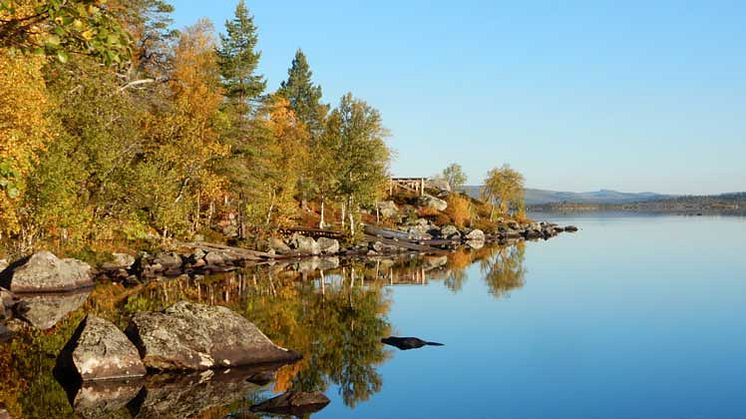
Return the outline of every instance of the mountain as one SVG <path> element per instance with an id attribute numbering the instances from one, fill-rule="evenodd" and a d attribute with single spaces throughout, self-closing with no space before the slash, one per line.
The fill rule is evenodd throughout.
<path id="1" fill-rule="evenodd" d="M 637 202 L 643 202 L 668 198 L 673 196 L 649 192 L 635 193 L 628 193 L 609 190 L 602 190 L 591 192 L 565 192 L 526 188 L 525 193 L 526 204 L 529 206 L 556 203 L 575 203 L 598 204 L 619 204 Z M 464 186 L 464 191 L 471 196 L 478 198 L 480 192 L 481 186 L 475 185 Z"/>

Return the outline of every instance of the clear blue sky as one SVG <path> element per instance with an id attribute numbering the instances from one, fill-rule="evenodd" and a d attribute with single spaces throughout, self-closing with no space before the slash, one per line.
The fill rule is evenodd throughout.
<path id="1" fill-rule="evenodd" d="M 260 68 L 274 91 L 285 77 L 295 49 L 304 49 L 327 102 L 334 104 L 347 90 L 381 110 L 386 126 L 393 132 L 389 144 L 399 153 L 392 169 L 396 176 L 432 175 L 453 161 L 463 165 L 472 183 L 480 183 L 487 169 L 507 162 L 525 174 L 528 186 L 558 190 L 585 191 L 603 188 L 674 193 L 715 193 L 746 189 L 746 1 L 597 1 L 535 2 L 387 0 L 372 1 L 334 0 L 303 1 L 249 0 L 247 4 L 256 18 L 263 55 Z M 201 17 L 209 17 L 221 32 L 237 1 L 174 0 L 176 26 L 187 26 Z"/>

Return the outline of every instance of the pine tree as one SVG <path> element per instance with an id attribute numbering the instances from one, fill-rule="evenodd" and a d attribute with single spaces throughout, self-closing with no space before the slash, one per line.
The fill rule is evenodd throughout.
<path id="1" fill-rule="evenodd" d="M 288 71 L 288 79 L 282 82 L 278 93 L 286 98 L 299 119 L 308 127 L 313 137 L 318 137 L 323 129 L 324 125 L 324 119 L 328 110 L 328 106 L 321 103 L 322 93 L 321 87 L 313 84 L 312 79 L 313 74 L 311 70 L 306 57 L 302 50 L 298 49 L 292 62 L 291 68 Z"/>
<path id="2" fill-rule="evenodd" d="M 219 57 L 221 73 L 226 96 L 232 100 L 241 107 L 247 107 L 249 102 L 260 96 L 266 88 L 266 81 L 263 75 L 255 74 L 262 53 L 256 50 L 258 41 L 257 30 L 254 24 L 253 17 L 249 12 L 244 0 L 241 0 L 235 9 L 235 16 L 233 20 L 226 21 L 226 29 L 227 35 L 220 35 L 221 45 L 217 52 Z"/>

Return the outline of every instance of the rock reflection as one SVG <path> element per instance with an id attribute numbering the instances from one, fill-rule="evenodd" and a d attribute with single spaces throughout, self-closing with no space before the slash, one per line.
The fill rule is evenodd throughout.
<path id="1" fill-rule="evenodd" d="M 26 319 L 48 329 L 42 332 L 32 328 L 17 337 L 12 344 L 0 344 L 0 373 L 4 378 L 0 391 L 0 401 L 15 417 L 191 417 L 222 417 L 236 412 L 253 417 L 247 408 L 273 396 L 265 391 L 268 385 L 272 393 L 328 391 L 335 387 L 345 405 L 353 407 L 381 391 L 384 382 L 378 368 L 393 354 L 380 340 L 392 335 L 392 326 L 388 318 L 392 302 L 392 290 L 398 286 L 422 286 L 442 284 L 453 292 L 459 292 L 468 279 L 467 270 L 476 263 L 492 294 L 501 297 L 523 285 L 525 272 L 523 244 L 512 247 L 488 247 L 478 250 L 461 249 L 447 254 L 427 257 L 408 255 L 397 258 L 368 258 L 360 260 L 315 259 L 248 268 L 241 271 L 205 277 L 183 277 L 159 280 L 128 289 L 116 284 L 99 284 L 92 293 L 66 294 L 59 300 L 49 299 L 50 295 L 28 297 L 24 305 Z M 305 356 L 301 362 L 270 371 L 255 371 L 235 379 L 218 371 L 184 377 L 151 377 L 138 384 L 87 385 L 68 397 L 52 374 L 54 359 L 85 314 L 92 313 L 108 319 L 124 328 L 132 314 L 145 310 L 160 310 L 180 300 L 226 306 L 250 319 L 279 345 L 297 350 Z"/>
<path id="2" fill-rule="evenodd" d="M 82 306 L 88 298 L 91 292 L 89 289 L 84 291 L 55 294 L 48 293 L 46 294 L 21 294 L 17 295 L 18 301 L 14 309 L 19 317 L 40 330 L 47 330 L 52 328 L 61 320 L 70 313 L 76 310 Z"/>

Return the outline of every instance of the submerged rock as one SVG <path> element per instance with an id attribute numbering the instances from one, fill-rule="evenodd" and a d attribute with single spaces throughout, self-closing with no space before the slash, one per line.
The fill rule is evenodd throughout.
<path id="1" fill-rule="evenodd" d="M 264 413 L 284 415 L 303 416 L 317 412 L 324 408 L 330 403 L 330 399 L 321 392 L 305 393 L 307 392 L 287 392 L 278 396 L 258 404 L 252 406 L 250 411 Z"/>
<path id="2" fill-rule="evenodd" d="M 578 227 L 574 226 L 566 226 L 565 228 L 564 226 L 564 231 L 567 232 L 576 232 L 578 231 Z"/>
<path id="3" fill-rule="evenodd" d="M 146 370 L 141 360 L 137 349 L 127 337 L 113 323 L 89 314 L 80 324 L 70 340 L 63 349 L 58 359 L 58 364 L 63 370 L 77 374 L 82 381 L 118 379 L 140 377 L 146 375 Z"/>
<path id="4" fill-rule="evenodd" d="M 425 341 L 421 339 L 414 337 L 389 337 L 381 340 L 381 342 L 387 345 L 393 346 L 401 350 L 406 350 L 417 349 L 426 346 L 444 346 L 442 343 Z"/>
<path id="5" fill-rule="evenodd" d="M 0 278 L 0 284 L 14 293 L 64 292 L 92 286 L 91 267 L 84 262 L 74 259 L 60 259 L 50 252 L 46 251 L 40 251 L 13 264 L 3 272 Z"/>
<path id="6" fill-rule="evenodd" d="M 299 354 L 277 346 L 253 324 L 245 318 L 225 307 L 203 305 L 187 302 L 179 302 L 161 312 L 144 312 L 135 314 L 125 332 L 139 349 L 146 367 L 157 370 L 202 370 L 268 363 L 291 362 L 301 359 Z"/>
<path id="7" fill-rule="evenodd" d="M 61 320 L 70 313 L 80 308 L 87 299 L 90 294 L 91 290 L 86 290 L 70 293 L 22 294 L 17 294 L 18 301 L 14 306 L 13 310 L 17 317 L 29 323 L 38 329 L 45 330 L 52 328 Z"/>

